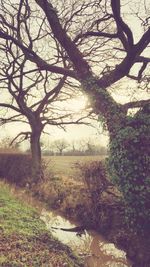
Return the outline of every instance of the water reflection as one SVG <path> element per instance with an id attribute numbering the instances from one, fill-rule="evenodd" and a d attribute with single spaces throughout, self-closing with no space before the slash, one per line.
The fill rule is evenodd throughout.
<path id="1" fill-rule="evenodd" d="M 51 228 L 53 227 L 64 228 L 71 228 L 76 226 L 76 225 L 57 214 L 43 210 L 41 215 L 41 219 L 45 222 L 48 228 L 52 231 L 53 235 L 59 239 L 62 243 L 66 244 L 72 248 L 72 249 L 78 253 L 78 255 L 85 258 L 85 267 L 131 267 L 131 264 L 127 261 L 125 252 L 116 248 L 113 243 L 108 243 L 104 240 L 102 236 L 93 231 L 84 232 L 86 233 L 80 237 L 78 236 L 77 236 L 75 232 L 67 232 L 60 230 L 55 230 Z"/>

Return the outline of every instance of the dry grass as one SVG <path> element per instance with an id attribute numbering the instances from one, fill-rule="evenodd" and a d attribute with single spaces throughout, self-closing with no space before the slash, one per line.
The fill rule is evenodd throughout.
<path id="1" fill-rule="evenodd" d="M 46 166 L 45 179 L 40 183 L 36 185 L 35 190 L 36 193 L 39 198 L 40 199 L 48 204 L 48 206 L 58 210 L 67 216 L 68 210 L 71 218 L 76 218 L 76 211 L 79 210 L 79 206 L 85 207 L 89 206 L 91 202 L 90 199 L 89 191 L 86 184 L 80 168 L 78 167 L 82 164 L 87 164 L 88 167 L 93 162 L 102 161 L 103 158 L 99 156 L 69 156 L 56 156 L 52 157 L 46 157 Z"/>
<path id="2" fill-rule="evenodd" d="M 49 164 L 49 168 L 50 172 L 52 170 L 55 175 L 61 177 L 65 178 L 66 177 L 71 177 L 76 178 L 79 174 L 78 170 L 76 168 L 76 164 L 79 163 L 85 163 L 93 161 L 100 161 L 104 159 L 106 157 L 104 156 L 99 156 L 95 155 L 97 156 L 55 156 L 45 157 L 46 161 L 51 163 Z"/>

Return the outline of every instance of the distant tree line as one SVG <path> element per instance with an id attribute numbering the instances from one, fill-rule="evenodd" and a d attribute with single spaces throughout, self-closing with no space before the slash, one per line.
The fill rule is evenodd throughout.
<path id="1" fill-rule="evenodd" d="M 63 155 L 70 156 L 76 156 L 97 155 L 106 155 L 107 153 L 107 147 L 93 142 L 95 141 L 89 138 L 83 138 L 85 139 L 80 139 L 76 141 L 72 141 L 70 142 L 65 139 L 57 139 L 53 142 L 49 142 L 45 140 L 41 141 L 42 155 L 45 156 L 52 156 L 56 155 L 63 156 Z M 8 136 L 7 136 L 0 139 L 0 153 L 21 153 L 22 151 L 20 144 L 20 143 L 16 142 L 12 142 L 12 138 Z M 24 153 L 31 153 L 31 148 L 27 148 Z"/>
<path id="2" fill-rule="evenodd" d="M 51 143 L 47 144 L 42 143 L 41 146 L 43 147 L 42 152 L 43 155 L 48 156 L 58 155 L 61 156 L 65 155 L 68 156 L 77 156 L 96 155 L 106 155 L 107 153 L 107 147 L 99 144 L 95 144 L 93 140 L 89 139 L 84 139 L 70 142 L 64 139 L 57 139 Z"/>

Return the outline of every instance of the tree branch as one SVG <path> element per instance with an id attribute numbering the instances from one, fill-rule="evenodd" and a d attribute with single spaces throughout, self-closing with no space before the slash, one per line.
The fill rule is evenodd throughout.
<path id="1" fill-rule="evenodd" d="M 36 2 L 42 9 L 46 15 L 48 21 L 54 35 L 61 45 L 66 51 L 67 52 L 70 59 L 74 65 L 78 73 L 78 77 L 82 79 L 86 79 L 88 74 L 89 74 L 90 68 L 90 67 L 86 61 L 84 60 L 83 56 L 75 44 L 66 33 L 66 32 L 62 27 L 58 18 L 55 10 L 51 3 L 46 0 L 35 0 Z"/>
<path id="2" fill-rule="evenodd" d="M 141 68 L 138 73 L 138 81 L 139 83 L 142 77 L 142 75 L 147 66 L 148 63 L 146 62 L 144 62 Z"/>
<path id="3" fill-rule="evenodd" d="M 49 64 L 39 56 L 32 50 L 25 46 L 18 40 L 8 34 L 5 33 L 0 31 L 0 38 L 7 40 L 10 40 L 20 48 L 24 53 L 29 60 L 35 63 L 36 63 L 40 70 L 45 70 L 56 73 L 61 74 L 68 76 L 69 76 L 76 79 L 77 77 L 76 73 L 73 71 L 66 68 L 61 68 L 63 67 L 56 66 Z"/>
<path id="4" fill-rule="evenodd" d="M 140 83 L 141 79 L 142 79 L 142 75 L 147 66 L 148 62 L 143 62 L 143 63 L 139 71 L 137 76 L 132 75 L 128 74 L 127 77 L 137 81 Z"/>
<path id="5" fill-rule="evenodd" d="M 102 32 L 98 31 L 99 32 L 89 31 L 83 34 L 80 34 L 75 37 L 74 42 L 76 43 L 79 39 L 91 37 L 96 36 L 94 37 L 99 37 L 114 38 L 118 38 L 118 34 L 114 34 Z"/>
<path id="6" fill-rule="evenodd" d="M 150 57 L 138 56 L 140 55 L 136 56 L 135 61 L 141 63 L 150 63 Z"/>
<path id="7" fill-rule="evenodd" d="M 2 103 L 0 103 L 0 107 L 4 107 L 9 108 L 19 113 L 20 113 L 20 110 L 16 107 L 10 104 Z"/>
<path id="8" fill-rule="evenodd" d="M 64 84 L 66 79 L 66 76 L 64 76 L 59 82 L 55 88 L 46 94 L 44 98 L 41 101 L 37 109 L 36 108 L 36 113 L 39 114 L 41 113 L 45 105 L 51 102 L 54 102 L 52 101 L 56 98 Z M 49 101 L 49 99 L 53 94 L 53 96 Z"/>
<path id="9" fill-rule="evenodd" d="M 134 41 L 133 40 L 133 35 L 131 30 L 127 24 L 122 20 L 120 13 L 120 0 L 111 0 L 111 4 L 114 17 L 115 20 L 118 28 L 118 33 L 120 36 L 120 38 L 124 46 L 127 50 L 131 49 L 133 46 Z"/>
<path id="10" fill-rule="evenodd" d="M 150 104 L 150 99 L 146 100 L 142 100 L 130 102 L 123 105 L 122 104 L 123 109 L 127 111 L 127 110 L 131 108 L 131 109 L 134 108 L 139 108 L 143 107 L 148 104 Z"/>
<path id="11" fill-rule="evenodd" d="M 31 132 L 22 132 L 20 133 L 11 141 L 10 146 L 21 136 L 24 136 L 24 138 L 20 141 L 16 143 L 20 143 L 30 138 Z"/>

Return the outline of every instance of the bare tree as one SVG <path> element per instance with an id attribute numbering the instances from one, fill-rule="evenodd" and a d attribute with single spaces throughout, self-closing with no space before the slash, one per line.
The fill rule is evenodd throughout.
<path id="1" fill-rule="evenodd" d="M 0 151 L 1 153 L 5 152 L 10 153 L 8 152 L 12 153 L 16 153 L 19 152 L 19 144 L 14 142 L 12 145 L 11 138 L 7 136 L 6 136 L 4 137 L 0 140 Z"/>
<path id="2" fill-rule="evenodd" d="M 53 148 L 59 152 L 59 155 L 63 156 L 61 155 L 63 155 L 63 151 L 69 146 L 68 142 L 64 139 L 58 139 L 56 140 L 55 140 L 53 144 Z"/>
<path id="3" fill-rule="evenodd" d="M 84 123 L 83 120 L 87 116 L 85 113 L 79 116 L 78 115 L 74 116 L 74 112 L 65 109 L 62 103 L 68 99 L 70 99 L 70 95 L 71 91 L 67 90 L 63 91 L 62 88 L 65 82 L 65 77 L 61 78 L 54 79 L 50 76 L 45 71 L 41 72 L 36 70 L 22 75 L 23 72 L 25 72 L 26 65 L 26 60 L 23 55 L 19 55 L 15 56 L 12 50 L 8 51 L 9 47 L 7 45 L 7 56 L 9 59 L 8 52 L 14 55 L 15 60 L 11 62 L 9 61 L 7 65 L 1 69 L 5 78 L 2 82 L 2 88 L 5 89 L 5 95 L 8 96 L 8 101 L 0 102 L 3 113 L 5 109 L 6 114 L 1 116 L 0 121 L 1 125 L 9 123 L 18 122 L 29 124 L 30 128 L 27 132 L 21 132 L 13 139 L 12 143 L 17 141 L 21 142 L 27 139 L 30 140 L 32 159 L 33 173 L 33 177 L 36 179 L 42 175 L 41 164 L 41 148 L 40 141 L 41 135 L 45 128 L 49 125 L 57 127 L 64 129 L 65 125 L 74 124 L 80 124 Z M 12 77 L 16 75 L 13 73 L 16 73 L 17 77 Z M 3 65 L 3 62 L 0 64 Z"/>
<path id="4" fill-rule="evenodd" d="M 40 140 L 41 134 L 47 125 L 49 125 L 63 128 L 67 125 L 72 124 L 83 124 L 82 119 L 88 115 L 84 113 L 74 116 L 74 111 L 64 108 L 63 102 L 73 98 L 74 93 L 71 87 L 71 82 L 67 83 L 65 75 L 61 77 L 45 70 L 42 70 L 36 67 L 34 63 L 30 63 L 28 55 L 13 40 L 9 39 L 4 39 L 0 46 L 1 53 L 0 56 L 1 60 L 0 65 L 0 83 L 1 91 L 4 101 L 0 101 L 1 115 L 0 121 L 2 125 L 7 123 L 18 122 L 29 124 L 30 128 L 27 132 L 21 132 L 15 137 L 13 141 L 16 141 L 19 137 L 21 141 L 29 138 L 30 140 L 32 157 L 33 173 L 33 177 L 37 179 L 41 174 L 41 153 Z M 12 37 L 18 39 L 19 42 L 27 43 L 30 48 L 36 47 L 36 42 L 39 42 L 38 52 L 40 51 L 44 53 L 42 40 L 49 34 L 45 24 L 45 18 L 39 17 L 39 28 L 35 31 L 33 20 L 36 13 L 37 15 L 39 11 L 31 11 L 27 1 L 22 1 L 19 3 L 16 2 L 14 9 L 10 2 L 2 3 L 3 14 L 1 17 L 2 27 L 7 28 Z M 58 51 L 58 46 L 54 50 L 58 54 L 54 60 L 53 64 L 60 60 L 65 67 L 65 60 L 60 59 L 61 52 Z M 56 43 L 55 38 L 50 37 L 52 45 Z M 51 60 L 51 54 L 48 59 Z M 33 22 L 33 29 L 31 26 Z"/>
<path id="5" fill-rule="evenodd" d="M 79 151 L 84 155 L 106 155 L 107 153 L 107 149 L 103 144 L 97 143 L 95 142 L 94 138 L 82 138 L 84 139 L 79 140 Z"/>
<path id="6" fill-rule="evenodd" d="M 92 138 L 85 138 L 81 140 L 80 144 L 82 148 L 82 151 L 84 151 L 84 153 L 88 155 L 89 154 L 90 155 L 94 154 L 96 147 L 94 143 L 91 139 Z"/>

